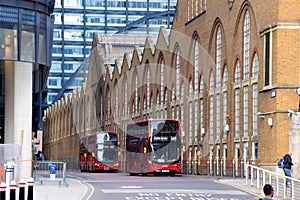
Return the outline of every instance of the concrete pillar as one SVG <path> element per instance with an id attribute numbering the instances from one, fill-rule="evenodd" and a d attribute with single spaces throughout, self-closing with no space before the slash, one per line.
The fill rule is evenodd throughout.
<path id="1" fill-rule="evenodd" d="M 27 180 L 31 177 L 32 155 L 32 63 L 22 62 L 6 61 L 5 64 L 5 131 L 5 144 L 22 144 L 20 155 L 20 178 Z M 23 131 L 23 138 L 20 138 L 22 129 Z"/>

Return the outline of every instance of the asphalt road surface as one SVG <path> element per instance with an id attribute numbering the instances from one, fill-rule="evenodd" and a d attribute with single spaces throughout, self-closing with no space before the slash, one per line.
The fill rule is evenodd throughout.
<path id="1" fill-rule="evenodd" d="M 165 200 L 256 200 L 259 198 L 254 195 L 226 184 L 222 184 L 212 177 L 177 175 L 173 177 L 167 176 L 154 176 L 150 175 L 146 176 L 129 176 L 129 174 L 123 173 L 76 173 L 76 178 L 80 179 L 88 184 L 91 188 L 87 198 L 89 200 Z"/>

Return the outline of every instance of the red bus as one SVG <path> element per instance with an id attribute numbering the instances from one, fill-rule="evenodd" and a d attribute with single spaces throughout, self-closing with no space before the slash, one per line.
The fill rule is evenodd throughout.
<path id="1" fill-rule="evenodd" d="M 130 173 L 130 175 L 147 174 L 169 174 L 173 176 L 177 173 L 181 173 L 181 142 L 180 121 L 173 119 L 149 119 L 128 124 L 126 132 L 126 172 Z"/>
<path id="2" fill-rule="evenodd" d="M 118 133 L 106 131 L 102 131 L 91 135 L 85 136 L 80 139 L 80 150 L 79 163 L 79 167 L 81 171 L 88 171 L 92 172 L 99 171 L 118 171 Z"/>

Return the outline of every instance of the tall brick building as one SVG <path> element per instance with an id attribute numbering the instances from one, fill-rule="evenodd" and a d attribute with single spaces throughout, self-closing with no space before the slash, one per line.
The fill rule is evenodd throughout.
<path id="1" fill-rule="evenodd" d="M 155 46 L 148 37 L 143 52 L 139 52 L 138 47 L 131 55 L 125 54 L 122 62 L 117 62 L 113 68 L 109 67 L 103 78 L 99 79 L 97 87 L 93 92 L 95 100 L 96 110 L 95 118 L 99 125 L 103 129 L 115 130 L 121 133 L 121 148 L 124 148 L 123 135 L 126 123 L 146 118 L 179 118 L 182 124 L 184 160 L 188 161 L 187 168 L 191 171 L 191 161 L 200 159 L 206 162 L 215 164 L 219 174 L 221 170 L 226 171 L 226 165 L 232 162 L 246 162 L 255 163 L 261 166 L 274 166 L 279 157 L 289 150 L 289 135 L 291 124 L 288 109 L 298 109 L 299 96 L 294 92 L 300 85 L 300 36 L 300 28 L 299 19 L 300 7 L 296 1 L 284 0 L 279 1 L 237 0 L 187 0 L 178 2 L 171 33 L 167 34 L 164 28 L 161 28 Z M 98 68 L 100 63 L 91 63 L 90 68 Z M 81 110 L 76 105 L 76 110 Z"/>

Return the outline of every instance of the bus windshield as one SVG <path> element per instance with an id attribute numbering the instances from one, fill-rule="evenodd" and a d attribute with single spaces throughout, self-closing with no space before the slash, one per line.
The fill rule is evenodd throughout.
<path id="1" fill-rule="evenodd" d="M 127 135 L 135 136 L 140 135 L 144 135 L 148 133 L 148 122 L 146 122 L 148 121 L 136 124 L 131 124 L 127 126 Z"/>
<path id="2" fill-rule="evenodd" d="M 117 160 L 118 158 L 117 135 L 113 133 L 104 132 L 97 134 L 96 145 L 96 159 L 101 162 L 113 162 Z"/>
<path id="3" fill-rule="evenodd" d="M 180 136 L 178 130 L 179 129 L 178 125 L 178 121 L 162 120 L 154 120 L 156 121 L 151 121 L 150 128 L 150 150 L 151 154 L 150 156 L 151 160 L 156 162 L 163 163 L 170 163 L 176 161 L 180 158 L 180 143 L 181 145 Z"/>

